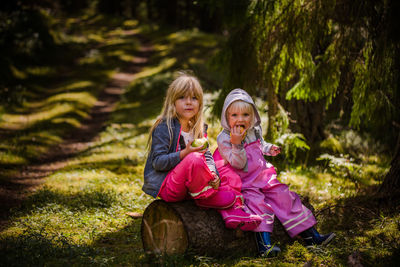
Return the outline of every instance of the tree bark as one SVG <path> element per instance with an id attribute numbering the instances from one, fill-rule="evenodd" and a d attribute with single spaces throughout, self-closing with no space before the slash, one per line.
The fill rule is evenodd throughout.
<path id="1" fill-rule="evenodd" d="M 196 206 L 193 201 L 187 201 L 172 203 L 168 203 L 161 200 L 156 200 L 149 205 L 144 212 L 142 221 L 141 230 L 143 246 L 146 253 L 151 254 L 168 254 L 168 255 L 189 253 L 190 254 L 214 256 L 231 255 L 240 253 L 248 255 L 256 253 L 256 244 L 252 232 L 244 232 L 240 230 L 234 230 L 225 228 L 222 218 L 216 210 L 210 209 L 202 209 Z"/>
<path id="2" fill-rule="evenodd" d="M 220 215 L 215 209 L 204 209 L 200 208 L 191 200 L 173 203 L 168 203 L 162 200 L 156 200 L 149 205 L 144 212 L 141 227 L 141 232 L 143 247 L 147 254 L 165 254 L 169 255 L 178 254 L 188 254 L 214 256 L 230 256 L 234 255 L 255 256 L 257 252 L 255 237 L 253 232 L 245 232 L 238 229 L 234 230 L 226 228 Z M 289 243 L 293 241 L 288 235 L 279 221 L 275 219 L 272 237 L 272 242 Z M 315 209 L 309 204 L 308 199 L 302 198 L 302 203 L 312 211 Z"/>
<path id="3" fill-rule="evenodd" d="M 306 102 L 302 100 L 293 100 L 289 102 L 287 107 L 285 107 L 290 113 L 292 115 L 291 118 L 295 120 L 297 124 L 292 124 L 291 128 L 292 128 L 294 132 L 299 132 L 303 134 L 306 139 L 308 144 L 314 144 L 326 138 L 323 130 L 324 108 L 324 104 L 322 100 L 314 102 Z"/>
<path id="4" fill-rule="evenodd" d="M 396 147 L 395 148 L 395 153 L 391 162 L 391 167 L 384 180 L 380 188 L 379 192 L 386 195 L 392 195 L 400 193 L 400 135 L 399 135 Z"/>
<path id="5" fill-rule="evenodd" d="M 272 82 L 270 82 L 271 79 L 268 80 L 267 92 L 268 110 L 268 127 L 267 131 L 266 138 L 269 142 L 274 142 L 274 141 L 278 136 L 278 131 L 276 128 L 276 120 L 278 109 L 278 99 L 276 94 L 274 90 Z"/>

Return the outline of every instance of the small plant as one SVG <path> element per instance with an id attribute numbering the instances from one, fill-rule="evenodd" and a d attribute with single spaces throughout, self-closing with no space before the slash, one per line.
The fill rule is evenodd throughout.
<path id="1" fill-rule="evenodd" d="M 333 136 L 331 136 L 324 140 L 320 143 L 320 147 L 326 150 L 330 151 L 334 153 L 344 153 L 344 150 L 342 145 L 338 139 Z"/>
<path id="2" fill-rule="evenodd" d="M 310 148 L 307 144 L 305 138 L 302 134 L 298 133 L 287 132 L 279 137 L 275 142 L 281 146 L 285 157 L 285 161 L 290 162 L 288 163 L 292 164 L 296 161 L 299 150 L 309 150 Z"/>
<path id="3" fill-rule="evenodd" d="M 341 157 L 337 157 L 329 154 L 322 154 L 316 159 L 319 161 L 325 161 L 329 171 L 335 175 L 340 177 L 344 177 L 354 182 L 358 189 L 358 183 L 361 182 L 361 176 L 362 166 L 354 162 L 354 159 L 346 155 L 341 154 Z"/>

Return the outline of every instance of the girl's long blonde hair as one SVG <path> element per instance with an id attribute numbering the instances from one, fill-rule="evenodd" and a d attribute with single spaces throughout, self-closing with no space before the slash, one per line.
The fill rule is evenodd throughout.
<path id="1" fill-rule="evenodd" d="M 181 71 L 176 79 L 169 85 L 164 102 L 162 112 L 157 118 L 153 126 L 151 127 L 147 145 L 148 150 L 150 150 L 152 141 L 152 134 L 155 128 L 164 120 L 166 121 L 170 138 L 170 144 L 171 146 L 173 133 L 172 132 L 172 120 L 178 117 L 175 106 L 175 101 L 179 98 L 186 95 L 195 96 L 199 103 L 199 110 L 197 114 L 191 119 L 189 123 L 190 131 L 193 134 L 194 138 L 199 138 L 203 137 L 203 129 L 204 125 L 203 112 L 203 90 L 197 78 L 191 75 L 186 72 Z"/>

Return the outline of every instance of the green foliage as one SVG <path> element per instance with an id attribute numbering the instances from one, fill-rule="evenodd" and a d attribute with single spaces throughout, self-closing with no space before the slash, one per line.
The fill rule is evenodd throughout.
<path id="1" fill-rule="evenodd" d="M 335 153 L 344 153 L 343 147 L 342 146 L 340 142 L 335 137 L 331 136 L 321 142 L 320 145 L 320 147 L 329 151 L 331 151 Z"/>
<path id="2" fill-rule="evenodd" d="M 325 162 L 325 166 L 327 170 L 336 176 L 342 177 L 354 183 L 357 189 L 359 189 L 361 185 L 372 185 L 381 182 L 388 170 L 386 166 L 382 167 L 375 162 L 368 162 L 371 158 L 361 160 L 357 160 L 347 155 L 340 154 L 340 156 L 336 156 L 328 154 L 322 154 L 316 159 L 319 161 Z"/>
<path id="3" fill-rule="evenodd" d="M 273 120 L 275 121 L 271 124 L 268 125 L 272 125 L 272 128 L 268 128 L 268 133 L 269 141 L 273 143 L 274 142 L 281 136 L 287 133 L 291 133 L 290 129 L 289 128 L 289 118 L 288 114 L 280 104 L 278 104 L 278 111 L 276 115 L 272 118 L 268 116 L 268 120 L 274 119 Z"/>
<path id="4" fill-rule="evenodd" d="M 361 170 L 361 166 L 353 162 L 355 160 L 352 158 L 348 158 L 348 156 L 341 157 L 337 157 L 327 154 L 322 154 L 316 159 L 321 161 L 323 161 L 321 160 L 327 161 L 327 166 L 335 175 L 347 178 L 357 183 L 360 182 L 359 175 L 360 177 Z"/>
<path id="5" fill-rule="evenodd" d="M 320 143 L 321 152 L 325 152 L 317 157 L 317 161 L 322 162 L 327 171 L 336 176 L 342 177 L 350 181 L 355 184 L 356 188 L 360 188 L 360 184 L 369 185 L 380 183 L 388 170 L 388 165 L 390 160 L 390 156 L 386 154 L 384 146 L 372 138 L 367 134 L 362 135 L 353 130 L 343 130 L 337 135 L 332 135 Z"/>
<path id="6" fill-rule="evenodd" d="M 350 124 L 356 126 L 365 125 L 364 120 L 369 123 L 373 122 L 376 127 L 384 127 L 386 124 L 399 116 L 399 109 L 400 97 L 398 92 L 399 86 L 399 75 L 396 60 L 399 48 L 394 43 L 383 43 L 374 50 L 373 41 L 368 41 L 362 51 L 363 52 L 364 60 L 360 62 L 354 62 L 353 66 L 355 75 L 355 80 L 353 92 L 353 99 L 354 103 L 351 116 Z M 383 42 L 383 40 L 378 41 Z"/>
<path id="7" fill-rule="evenodd" d="M 304 100 L 308 102 L 323 101 L 326 108 L 333 104 L 342 106 L 351 105 L 349 114 L 345 114 L 344 121 L 354 127 L 366 129 L 376 137 L 384 139 L 386 143 L 394 143 L 398 134 L 391 124 L 400 117 L 399 62 L 399 43 L 394 30 L 397 24 L 396 15 L 400 6 L 393 1 L 378 1 L 356 2 L 282 0 L 278 1 L 265 1 L 253 1 L 247 8 L 247 15 L 242 22 L 229 27 L 229 37 L 225 47 L 215 61 L 216 69 L 221 70 L 225 78 L 222 90 L 213 114 L 219 114 L 223 99 L 230 90 L 239 87 L 243 88 L 253 95 L 261 96 L 270 103 L 274 103 L 273 94 L 266 94 L 272 90 L 281 97 L 277 100 L 283 103 Z M 349 101 L 337 98 L 340 93 L 353 98 Z M 308 125 L 309 129 L 303 129 L 303 135 L 313 127 Z M 275 114 L 270 114 L 272 121 Z"/>
<path id="8" fill-rule="evenodd" d="M 338 156 L 346 153 L 359 162 L 363 162 L 377 164 L 382 166 L 386 164 L 390 161 L 390 155 L 387 154 L 387 148 L 379 141 L 371 137 L 371 135 L 366 133 L 362 134 L 354 130 L 342 130 L 335 135 L 333 134 L 329 137 L 320 143 L 320 147 L 322 148 L 324 152 Z"/>
<path id="9" fill-rule="evenodd" d="M 20 66 L 29 61 L 39 61 L 44 59 L 37 56 L 47 49 L 52 49 L 55 45 L 51 32 L 51 23 L 49 22 L 48 15 L 43 10 L 36 8 L 22 6 L 15 10 L 7 11 L 0 10 L 0 78 L 0 105 L 21 104 L 26 90 L 26 86 L 23 81 L 27 76 L 19 70 Z"/>
<path id="10" fill-rule="evenodd" d="M 305 139 L 303 135 L 299 133 L 295 133 L 287 132 L 274 141 L 282 147 L 283 155 L 285 157 L 285 161 L 291 164 L 294 164 L 297 159 L 298 161 L 298 158 L 297 158 L 299 150 L 303 151 L 307 150 L 311 149 L 310 148 L 307 144 Z"/>

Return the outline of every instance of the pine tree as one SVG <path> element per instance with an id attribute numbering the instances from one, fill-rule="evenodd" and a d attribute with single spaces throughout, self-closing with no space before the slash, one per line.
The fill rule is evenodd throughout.
<path id="1" fill-rule="evenodd" d="M 354 128 L 370 131 L 377 137 L 384 138 L 386 143 L 393 143 L 398 139 L 400 111 L 399 69 L 400 48 L 399 44 L 397 16 L 400 10 L 399 3 L 393 0 L 364 1 L 342 0 L 279 0 L 273 1 L 261 0 L 248 2 L 246 13 L 241 15 L 240 23 L 233 24 L 228 30 L 229 40 L 216 61 L 218 66 L 227 70 L 224 74 L 226 78 L 220 99 L 224 99 L 225 95 L 234 88 L 242 87 L 254 95 L 265 97 L 268 103 L 270 120 L 269 135 L 273 141 L 274 135 L 272 131 L 279 97 L 281 102 L 293 101 L 308 109 L 311 116 L 308 137 L 317 139 L 323 120 L 323 110 L 331 105 L 339 94 L 349 92 L 351 107 L 349 118 L 349 125 Z M 399 190 L 399 153 L 397 144 L 391 168 L 383 184 L 387 191 Z M 221 100 L 215 106 L 216 111 L 220 109 Z"/>

